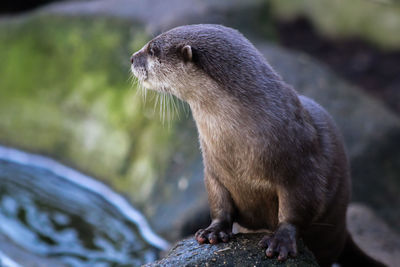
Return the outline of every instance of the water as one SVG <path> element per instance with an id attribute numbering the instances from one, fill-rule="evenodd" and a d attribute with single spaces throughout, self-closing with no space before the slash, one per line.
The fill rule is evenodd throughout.
<path id="1" fill-rule="evenodd" d="M 71 266 L 137 266 L 155 260 L 159 251 L 168 248 L 168 243 L 154 233 L 150 228 L 143 216 L 136 210 L 122 197 L 103 184 L 91 178 L 48 158 L 23 152 L 8 148 L 0 147 L 0 233 L 10 239 L 17 245 L 34 254 L 48 257 L 59 260 Z M 0 254 L 0 258 L 4 262 L 8 259 Z"/>

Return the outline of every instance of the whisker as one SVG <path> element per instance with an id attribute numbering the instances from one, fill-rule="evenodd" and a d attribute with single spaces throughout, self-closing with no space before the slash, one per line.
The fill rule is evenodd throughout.
<path id="1" fill-rule="evenodd" d="M 150 90 L 149 95 L 149 101 L 153 101 L 159 94 L 154 92 Z"/>
<path id="2" fill-rule="evenodd" d="M 187 108 L 187 104 L 183 101 L 179 99 L 180 100 L 178 100 L 182 110 L 183 110 L 186 117 L 186 119 L 189 115 L 189 112 Z"/>
<path id="3" fill-rule="evenodd" d="M 147 90 L 143 85 L 141 81 L 140 86 L 140 88 L 142 99 L 143 104 L 147 103 L 146 102 L 146 94 Z"/>
<path id="4" fill-rule="evenodd" d="M 156 109 L 158 102 L 159 104 L 160 99 L 159 101 L 160 95 L 161 94 L 156 94 L 155 97 L 156 97 L 154 105 L 154 114 Z"/>
<path id="5" fill-rule="evenodd" d="M 132 83 L 133 83 L 137 82 L 138 78 L 137 80 L 136 76 L 134 76 L 131 72 L 129 76 L 128 74 L 127 82 Z"/>
<path id="6" fill-rule="evenodd" d="M 163 116 L 162 121 L 164 126 L 165 121 L 166 105 L 166 95 L 167 94 L 163 93 Z"/>
<path id="7" fill-rule="evenodd" d="M 135 97 L 139 96 L 138 95 L 141 91 L 141 87 L 140 83 L 138 79 L 134 79 L 133 82 L 132 86 L 133 86 L 136 91 L 135 93 Z"/>
<path id="8" fill-rule="evenodd" d="M 169 128 L 171 128 L 171 124 L 175 117 L 174 118 L 175 114 L 173 104 L 173 100 L 172 95 L 169 91 L 168 95 L 169 103 L 170 108 L 169 106 L 169 114 L 170 112 L 168 124 Z"/>
<path id="9" fill-rule="evenodd" d="M 170 96 L 172 100 L 172 104 L 175 112 L 177 115 L 178 119 L 180 119 L 180 116 L 178 107 L 175 102 L 175 98 L 170 92 Z"/>
<path id="10" fill-rule="evenodd" d="M 161 94 L 160 97 L 160 118 L 163 122 L 162 118 L 163 110 L 163 94 Z"/>
<path id="11" fill-rule="evenodd" d="M 166 116 L 168 122 L 169 119 L 169 107 L 170 101 L 169 103 L 168 93 L 165 93 L 166 107 Z"/>

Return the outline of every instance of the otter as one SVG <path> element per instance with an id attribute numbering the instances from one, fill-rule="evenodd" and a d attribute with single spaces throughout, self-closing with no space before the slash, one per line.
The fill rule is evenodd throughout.
<path id="1" fill-rule="evenodd" d="M 330 115 L 316 102 L 299 94 L 278 75 L 254 46 L 239 31 L 220 25 L 201 24 L 177 27 L 157 36 L 131 57 L 131 70 L 145 88 L 161 92 L 171 93 L 189 104 L 197 127 L 204 166 L 204 179 L 208 195 L 212 221 L 208 227 L 197 232 L 195 237 L 199 243 L 229 242 L 232 237 L 233 222 L 251 230 L 268 229 L 273 230 L 259 242 L 268 257 L 277 256 L 282 261 L 297 255 L 297 242 L 300 237 L 312 251 L 321 266 L 329 266 L 336 261 L 344 266 L 384 266 L 366 255 L 355 245 L 346 227 L 346 211 L 350 197 L 351 186 L 348 160 L 342 138 Z"/>

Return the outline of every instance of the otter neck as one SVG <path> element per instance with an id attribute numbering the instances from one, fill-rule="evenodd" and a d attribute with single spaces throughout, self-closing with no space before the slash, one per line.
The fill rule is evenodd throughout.
<path id="1" fill-rule="evenodd" d="M 281 112 L 288 117 L 292 117 L 293 107 L 301 105 L 296 92 L 285 84 L 278 83 L 274 84 L 273 88 L 257 88 L 253 90 L 249 90 L 238 95 L 233 94 L 224 88 L 220 88 L 216 82 L 207 79 L 203 82 L 192 85 L 190 92 L 197 92 L 187 99 L 183 99 L 190 105 L 195 120 L 203 120 L 211 118 L 219 119 L 221 123 L 226 122 L 234 124 L 242 123 L 248 124 L 252 121 L 262 118 L 263 121 L 273 119 L 275 112 Z"/>
<path id="2" fill-rule="evenodd" d="M 217 138 L 219 136 L 226 140 L 229 137 L 233 142 L 243 142 L 243 140 L 254 139 L 249 142 L 259 142 L 267 138 L 268 133 L 272 134 L 277 131 L 281 132 L 279 136 L 294 135 L 303 130 L 298 125 L 308 123 L 308 119 L 307 111 L 302 108 L 301 104 L 296 92 L 290 87 L 283 83 L 276 83 L 273 88 L 260 88 L 254 93 L 250 91 L 243 97 L 238 97 L 229 93 L 221 88 L 211 87 L 217 85 L 213 84 L 207 84 L 210 86 L 199 86 L 196 92 L 201 92 L 197 98 L 190 99 L 188 102 L 190 106 L 201 137 L 209 140 Z M 266 131 L 266 128 L 273 128 L 275 132 Z M 269 140 L 274 140 L 278 138 L 269 138 Z M 262 122 L 263 127 L 260 127 L 260 122 Z"/>

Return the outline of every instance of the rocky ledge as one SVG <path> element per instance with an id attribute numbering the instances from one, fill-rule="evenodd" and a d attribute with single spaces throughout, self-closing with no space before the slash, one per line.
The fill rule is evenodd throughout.
<path id="1" fill-rule="evenodd" d="M 168 253 L 166 257 L 156 262 L 145 265 L 145 267 L 170 266 L 289 266 L 293 267 L 298 266 L 318 266 L 312 253 L 299 241 L 299 253 L 297 257 L 288 259 L 284 262 L 280 262 L 275 258 L 271 259 L 266 257 L 264 250 L 257 245 L 259 241 L 263 236 L 262 232 L 254 234 L 241 234 L 235 235 L 234 239 L 228 243 L 222 243 L 215 245 L 205 244 L 199 245 L 193 236 L 178 242 Z"/>

